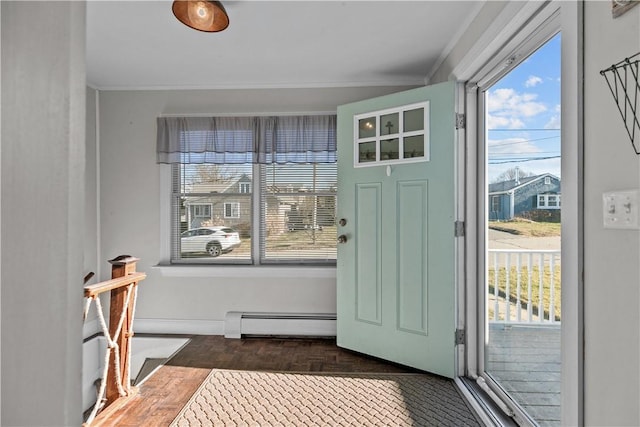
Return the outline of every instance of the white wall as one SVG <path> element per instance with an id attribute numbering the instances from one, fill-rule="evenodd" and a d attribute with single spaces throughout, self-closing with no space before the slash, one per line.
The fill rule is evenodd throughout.
<path id="1" fill-rule="evenodd" d="M 85 5 L 81 2 L 3 2 L 1 8 L 2 97 L 1 101 L 2 123 L 1 214 L 2 352 L 2 417 L 0 424 L 14 426 L 81 425 L 82 322 L 80 313 L 82 302 L 84 180 L 85 78 L 84 56 L 85 24 Z"/>
<path id="2" fill-rule="evenodd" d="M 168 277 L 155 267 L 161 260 L 160 250 L 161 216 L 160 187 L 160 166 L 156 164 L 156 117 L 173 113 L 179 115 L 319 112 L 336 111 L 337 105 L 406 89 L 406 87 L 376 87 L 371 88 L 169 91 L 100 91 L 100 134 L 101 244 L 102 262 L 121 254 L 128 254 L 141 258 L 137 270 L 147 272 L 148 278 L 140 284 L 135 327 L 138 332 L 192 332 L 221 334 L 225 315 L 229 311 L 253 311 L 319 313 L 335 313 L 335 268 L 326 269 L 317 276 L 301 274 L 299 269 L 256 270 L 250 267 L 229 269 L 220 266 L 208 268 L 216 277 L 188 277 L 178 271 L 177 276 Z M 102 280 L 109 273 L 104 268 Z"/>
<path id="3" fill-rule="evenodd" d="M 98 264 L 97 251 L 98 242 L 97 237 L 98 222 L 97 201 L 98 192 L 97 183 L 97 166 L 96 109 L 97 92 L 93 89 L 87 87 L 86 94 L 86 133 L 85 156 L 85 197 L 84 214 L 85 218 L 84 225 L 84 261 L 83 265 L 85 274 L 91 272 L 97 273 Z M 90 282 L 95 284 L 95 278 Z"/>
<path id="4" fill-rule="evenodd" d="M 635 7 L 617 20 L 611 17 L 610 2 L 585 2 L 585 82 L 584 177 L 585 198 L 584 221 L 585 263 L 584 273 L 585 353 L 584 367 L 585 405 L 585 425 L 640 425 L 640 309 L 640 231 L 603 229 L 602 193 L 606 191 L 640 188 L 640 157 L 634 153 L 609 89 L 599 71 L 640 51 L 640 7 Z"/>
<path id="5" fill-rule="evenodd" d="M 83 276 L 93 271 L 95 276 L 86 284 L 94 284 L 98 282 L 98 275 L 103 263 L 99 261 L 99 243 L 98 232 L 99 228 L 98 201 L 99 190 L 98 185 L 98 171 L 97 152 L 98 148 L 97 129 L 97 103 L 98 95 L 97 91 L 91 88 L 86 88 L 86 124 L 85 157 L 84 216 L 84 230 L 83 237 L 84 241 L 83 250 Z M 99 331 L 99 323 L 94 303 L 91 306 L 83 325 L 83 337 L 86 339 Z M 108 295 L 102 294 L 101 302 L 108 305 Z"/>

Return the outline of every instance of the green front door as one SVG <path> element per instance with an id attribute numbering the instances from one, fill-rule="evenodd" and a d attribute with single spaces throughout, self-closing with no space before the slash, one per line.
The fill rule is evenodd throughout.
<path id="1" fill-rule="evenodd" d="M 338 346 L 452 378 L 455 372 L 455 251 L 454 247 L 455 195 L 455 158 L 454 83 L 444 83 L 345 105 L 338 108 L 338 231 L 339 237 L 337 269 Z"/>

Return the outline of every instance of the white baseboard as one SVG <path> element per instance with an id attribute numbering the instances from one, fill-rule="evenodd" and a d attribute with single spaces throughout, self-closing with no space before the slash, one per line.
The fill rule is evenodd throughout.
<path id="1" fill-rule="evenodd" d="M 222 335 L 231 338 L 239 338 L 243 335 L 320 336 L 335 336 L 337 331 L 335 315 L 329 314 L 263 313 L 228 312 L 225 320 L 195 320 L 135 318 L 133 328 L 135 333 L 164 334 Z M 96 332 L 101 332 L 96 319 L 94 331 L 89 336 Z M 85 326 L 85 330 L 91 330 L 90 326 Z"/>
<path id="2" fill-rule="evenodd" d="M 228 312 L 225 321 L 224 333 L 226 338 L 239 338 L 243 335 L 289 336 L 336 336 L 337 329 L 335 314 L 303 313 L 261 313 L 239 312 Z"/>
<path id="3" fill-rule="evenodd" d="M 224 335 L 224 321 L 212 320 L 190 320 L 168 319 L 135 318 L 133 326 L 134 332 L 139 333 L 168 334 L 182 334 L 205 335 Z"/>

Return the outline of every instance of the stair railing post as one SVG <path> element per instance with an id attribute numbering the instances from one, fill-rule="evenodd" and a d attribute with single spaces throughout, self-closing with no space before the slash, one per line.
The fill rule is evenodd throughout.
<path id="1" fill-rule="evenodd" d="M 118 345 L 119 349 L 119 376 L 122 388 L 129 394 L 131 389 L 129 360 L 130 344 L 130 338 L 133 334 L 132 329 L 133 311 L 134 307 L 133 300 L 136 289 L 129 291 L 128 287 L 119 287 L 121 288 L 111 290 L 110 301 L 109 332 L 112 337 L 115 335 L 123 311 L 126 306 L 126 313 L 120 334 L 115 341 Z M 140 259 L 126 255 L 122 255 L 108 261 L 112 264 L 112 279 L 123 277 L 136 272 L 136 263 Z M 109 369 L 107 378 L 106 397 L 106 406 L 110 405 L 114 401 L 119 398 L 116 373 L 115 369 Z M 110 366 L 114 366 L 114 359 L 115 355 L 113 352 L 109 359 Z M 131 284 L 135 288 L 137 283 Z"/>

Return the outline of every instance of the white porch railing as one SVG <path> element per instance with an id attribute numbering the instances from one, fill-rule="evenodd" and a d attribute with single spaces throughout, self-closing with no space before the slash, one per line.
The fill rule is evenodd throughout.
<path id="1" fill-rule="evenodd" d="M 551 324 L 560 322 L 561 278 L 560 250 L 506 250 L 490 249 L 488 253 L 487 265 L 488 269 L 487 284 L 487 308 L 490 322 L 513 323 L 526 323 Z"/>

